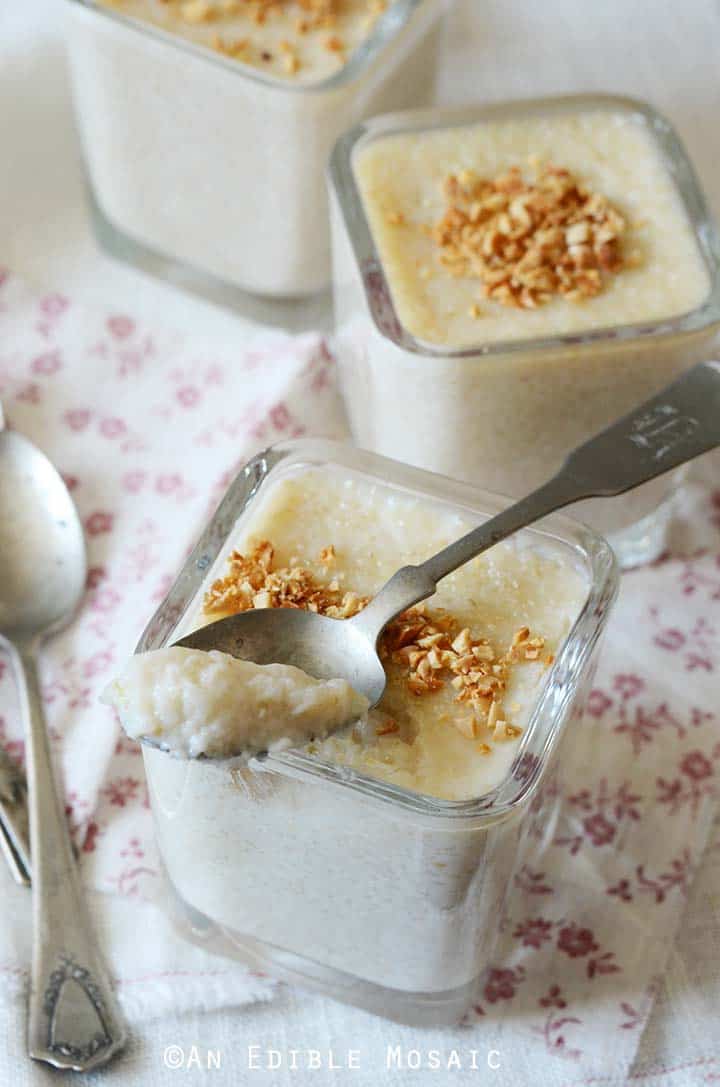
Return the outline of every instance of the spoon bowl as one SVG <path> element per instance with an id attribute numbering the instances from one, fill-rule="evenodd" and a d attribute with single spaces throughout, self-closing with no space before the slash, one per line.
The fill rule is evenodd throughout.
<path id="1" fill-rule="evenodd" d="M 82 599 L 86 578 L 85 546 L 82 528 L 73 502 L 61 477 L 44 454 L 17 432 L 3 429 L 0 433 L 0 625 L 0 635 L 11 641 L 48 635 L 62 626 L 72 617 Z"/>

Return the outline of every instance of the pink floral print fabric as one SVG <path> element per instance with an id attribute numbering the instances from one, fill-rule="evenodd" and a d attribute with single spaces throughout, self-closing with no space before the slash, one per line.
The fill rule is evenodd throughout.
<path id="1" fill-rule="evenodd" d="M 43 652 L 42 684 L 54 750 L 64 777 L 68 816 L 87 882 L 109 894 L 154 899 L 158 884 L 158 866 L 139 749 L 124 737 L 98 695 L 133 646 L 192 542 L 238 466 L 259 446 L 305 433 L 345 436 L 330 352 L 322 337 L 263 331 L 221 354 L 135 321 L 131 314 L 91 312 L 59 293 L 35 294 L 7 273 L 0 273 L 0 395 L 8 421 L 40 445 L 63 473 L 84 520 L 90 561 L 87 596 L 79 619 Z M 500 947 L 486 974 L 467 1028 L 497 1047 L 520 1045 L 568 1066 L 567 1082 L 599 1082 L 610 1046 L 614 1065 L 630 1066 L 708 837 L 720 793 L 720 491 L 699 483 L 690 489 L 673 531 L 672 549 L 657 564 L 626 574 L 583 722 L 584 742 L 568 776 L 554 824 L 533 827 L 532 854 L 515 877 Z M 0 743 L 20 762 L 24 751 L 10 671 L 0 657 Z"/>

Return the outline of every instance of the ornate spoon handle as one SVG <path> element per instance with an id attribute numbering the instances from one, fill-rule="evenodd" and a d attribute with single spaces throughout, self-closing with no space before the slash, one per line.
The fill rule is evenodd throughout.
<path id="1" fill-rule="evenodd" d="M 584 498 L 622 494 L 720 445 L 720 362 L 699 363 L 658 394 L 572 451 L 556 475 L 529 495 L 455 541 L 420 565 L 401 567 L 381 589 L 371 602 L 349 621 L 374 641 L 389 621 L 411 605 L 432 595 L 438 581 L 509 535 L 551 513 Z"/>
<path id="2" fill-rule="evenodd" d="M 19 690 L 19 700 L 27 734 L 30 830 L 33 877 L 33 951 L 28 1034 L 29 1056 L 60 1068 L 84 1071 L 104 1064 L 125 1044 L 125 1029 L 107 973 L 99 953 L 74 862 L 69 835 L 56 791 L 34 655 L 31 647 L 10 647 Z"/>

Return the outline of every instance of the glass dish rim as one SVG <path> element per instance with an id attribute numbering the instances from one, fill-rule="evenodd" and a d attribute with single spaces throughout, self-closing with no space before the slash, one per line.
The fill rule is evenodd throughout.
<path id="1" fill-rule="evenodd" d="M 314 94 L 334 91 L 354 81 L 407 24 L 413 13 L 425 4 L 435 3 L 441 10 L 454 0 L 397 0 L 381 14 L 371 31 L 352 54 L 346 64 L 336 73 L 322 80 L 307 84 L 295 83 L 261 71 L 234 59 L 214 54 L 211 50 L 147 22 L 140 20 L 104 5 L 97 0 L 65 0 L 70 3 L 146 37 L 191 55 L 268 88 L 295 94 L 300 93 Z"/>
<path id="2" fill-rule="evenodd" d="M 532 712 L 509 773 L 498 786 L 477 798 L 453 801 L 420 794 L 297 751 L 277 752 L 251 762 L 253 769 L 350 789 L 366 798 L 390 805 L 395 813 L 437 824 L 439 819 L 453 829 L 492 823 L 511 814 L 529 799 L 543 775 L 546 763 L 558 738 L 557 720 L 572 696 L 605 625 L 620 582 L 615 556 L 606 541 L 586 526 L 558 513 L 524 532 L 561 542 L 583 560 L 588 580 L 588 596 L 547 676 L 540 696 Z M 493 512 L 510 504 L 512 499 L 328 439 L 296 439 L 271 446 L 240 468 L 162 602 L 149 621 L 136 647 L 135 653 L 171 644 L 179 625 L 209 569 L 219 555 L 233 526 L 277 468 L 316 464 L 336 466 L 473 510 Z M 538 752 L 528 750 L 539 736 Z M 218 764 L 232 766 L 233 760 L 220 760 Z M 547 715 L 549 722 L 542 733 L 542 721 Z"/>
<path id="3" fill-rule="evenodd" d="M 584 93 L 522 98 L 448 108 L 428 108 L 382 114 L 357 124 L 336 141 L 327 168 L 328 186 L 339 207 L 364 290 L 367 306 L 378 333 L 401 349 L 416 356 L 449 359 L 465 359 L 521 352 L 545 352 L 571 348 L 577 350 L 600 343 L 616 344 L 700 332 L 720 322 L 720 234 L 695 168 L 673 125 L 649 103 L 632 97 L 599 93 Z M 365 212 L 353 170 L 353 156 L 360 145 L 386 135 L 469 125 L 488 119 L 534 114 L 549 110 L 586 109 L 604 107 L 641 116 L 656 141 L 679 194 L 708 272 L 711 287 L 704 301 L 694 309 L 671 318 L 608 326 L 553 336 L 533 337 L 452 348 L 419 340 L 404 328 L 395 310 L 381 260 Z"/>

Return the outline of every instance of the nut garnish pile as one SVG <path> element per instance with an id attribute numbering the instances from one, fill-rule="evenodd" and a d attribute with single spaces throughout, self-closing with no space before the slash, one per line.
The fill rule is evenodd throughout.
<path id="1" fill-rule="evenodd" d="M 479 278 L 482 296 L 508 306 L 533 309 L 559 296 L 578 303 L 601 293 L 609 278 L 626 266 L 623 251 L 623 236 L 626 231 L 626 220 L 604 195 L 592 191 L 568 170 L 548 164 L 538 165 L 533 180 L 526 180 L 518 166 L 491 180 L 466 170 L 445 180 L 446 212 L 431 232 L 442 264 L 453 276 Z"/>
<path id="2" fill-rule="evenodd" d="M 461 628 L 455 617 L 439 609 L 431 610 L 423 602 L 405 611 L 385 629 L 380 645 L 380 658 L 402 669 L 408 689 L 417 697 L 428 696 L 450 683 L 456 692 L 454 701 L 470 710 L 453 717 L 452 724 L 467 738 L 509 739 L 518 736 L 522 730 L 508 721 L 502 702 L 512 667 L 523 661 L 552 663 L 552 656 L 544 654 L 544 638 L 533 636 L 527 626 L 518 630 L 506 652 L 498 653 L 487 638 L 474 636 L 468 628 Z M 323 585 L 309 568 L 300 565 L 273 569 L 274 550 L 270 541 L 262 541 L 246 556 L 235 550 L 229 557 L 227 575 L 215 581 L 207 593 L 204 604 L 205 613 L 228 615 L 256 608 L 281 607 L 306 609 L 335 618 L 349 618 L 361 611 L 371 598 L 343 589 L 336 577 Z M 337 561 L 332 545 L 322 549 L 319 560 L 327 570 Z M 389 719 L 376 729 L 377 736 L 397 733 L 397 724 Z M 480 744 L 481 753 L 490 754 L 489 744 Z"/>
<path id="3" fill-rule="evenodd" d="M 332 580 L 326 585 L 319 583 L 308 567 L 298 566 L 273 570 L 274 548 L 269 541 L 261 541 L 247 557 L 236 550 L 228 558 L 229 574 L 215 581 L 206 595 L 204 609 L 208 613 L 233 614 L 255 608 L 299 608 L 336 618 L 350 618 L 362 609 L 370 599 L 342 589 L 337 580 Z M 335 561 L 334 548 L 328 547 L 321 552 L 320 561 L 328 567 Z"/>
<path id="4" fill-rule="evenodd" d="M 180 0 L 179 4 L 182 17 L 189 22 L 211 22 L 220 18 L 224 15 L 246 14 L 257 25 L 263 25 L 274 12 L 284 12 L 297 8 L 299 14 L 296 28 L 300 34 L 312 29 L 333 26 L 341 0 Z M 175 0 L 160 0 L 164 3 L 173 3 Z"/>
<path id="5" fill-rule="evenodd" d="M 159 0 L 162 4 L 177 9 L 181 19 L 188 24 L 212 24 L 218 27 L 210 43 L 214 49 L 226 56 L 252 63 L 268 64 L 277 60 L 288 74 L 296 74 L 302 67 L 302 38 L 316 31 L 325 35 L 321 40 L 324 49 L 335 56 L 343 64 L 346 59 L 346 47 L 344 39 L 334 32 L 346 8 L 344 0 Z M 261 26 L 274 20 L 287 19 L 288 38 L 281 41 L 276 52 L 253 40 L 251 35 L 234 36 L 228 31 L 234 17 L 245 17 L 251 25 Z M 386 8 L 388 0 L 364 0 L 363 25 L 368 32 L 377 18 Z"/>

